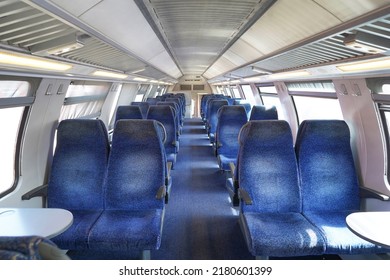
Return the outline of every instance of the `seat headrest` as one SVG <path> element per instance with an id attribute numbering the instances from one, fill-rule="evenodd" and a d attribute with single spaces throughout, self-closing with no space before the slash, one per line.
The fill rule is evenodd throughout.
<path id="1" fill-rule="evenodd" d="M 127 106 L 119 106 L 117 109 L 115 121 L 122 119 L 142 119 L 142 113 L 140 107 L 137 105 L 129 105 Z"/>
<path id="2" fill-rule="evenodd" d="M 76 144 L 80 146 L 85 145 L 89 146 L 92 145 L 97 145 L 102 142 L 104 145 L 108 144 L 108 133 L 103 121 L 96 119 L 68 119 L 60 122 L 57 132 L 57 146 L 63 145 L 71 145 Z"/>
<path id="3" fill-rule="evenodd" d="M 293 146 L 293 141 L 291 129 L 289 125 L 286 121 L 282 120 L 256 120 L 247 122 L 242 128 L 239 135 L 239 141 L 240 145 L 246 144 L 254 147 L 269 146 Z"/>
<path id="4" fill-rule="evenodd" d="M 253 106 L 252 109 L 250 117 L 250 120 L 270 120 L 274 119 L 276 120 L 278 119 L 278 115 L 276 107 L 274 106 L 268 108 L 265 106 L 260 105 L 256 106 Z"/>
<path id="5" fill-rule="evenodd" d="M 114 131 L 112 145 L 114 146 L 118 142 L 122 143 L 125 145 L 155 145 L 155 142 L 158 141 L 164 142 L 166 137 L 165 130 L 162 125 L 155 120 L 140 119 L 134 120 L 127 119 L 125 120 L 120 120 L 116 123 Z"/>

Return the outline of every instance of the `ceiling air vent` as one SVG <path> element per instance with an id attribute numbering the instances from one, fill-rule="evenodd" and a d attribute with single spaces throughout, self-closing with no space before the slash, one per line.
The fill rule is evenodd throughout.
<path id="1" fill-rule="evenodd" d="M 193 90 L 202 91 L 204 90 L 204 85 L 193 85 Z"/>
<path id="2" fill-rule="evenodd" d="M 180 90 L 191 90 L 192 89 L 191 85 L 189 85 L 181 84 L 180 86 Z"/>

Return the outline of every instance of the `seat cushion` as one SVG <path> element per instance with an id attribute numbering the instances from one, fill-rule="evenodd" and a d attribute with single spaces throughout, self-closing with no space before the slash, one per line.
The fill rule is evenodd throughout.
<path id="1" fill-rule="evenodd" d="M 362 239 L 349 230 L 346 223 L 346 217 L 354 211 L 340 211 L 338 212 L 320 212 L 322 213 L 308 212 L 304 213 L 304 216 L 321 231 L 321 233 L 325 236 L 326 254 L 362 254 L 381 253 L 380 247 Z M 383 249 L 383 253 L 390 251 L 387 249 Z"/>
<path id="2" fill-rule="evenodd" d="M 151 250 L 160 248 L 161 238 L 161 231 L 164 211 L 161 209 L 152 209 L 150 210 L 131 211 L 123 210 L 105 210 L 100 217 L 92 229 L 89 236 L 89 248 L 93 249 L 108 250 L 129 250 L 134 249 Z"/>
<path id="3" fill-rule="evenodd" d="M 104 210 L 95 210 L 97 211 L 89 210 L 70 210 L 73 215 L 73 222 L 71 226 L 67 230 L 61 234 L 52 238 L 52 241 L 57 244 L 57 246 L 63 249 L 73 250 L 86 249 L 88 248 L 88 236 L 91 229 L 94 224 L 103 211 Z"/>
<path id="4" fill-rule="evenodd" d="M 308 222 L 302 214 L 293 212 L 285 213 L 262 213 L 248 212 L 240 215 L 241 224 L 249 250 L 254 256 L 263 256 L 284 257 L 314 255 L 319 255 L 324 253 L 325 247 L 325 243 L 318 229 Z"/>

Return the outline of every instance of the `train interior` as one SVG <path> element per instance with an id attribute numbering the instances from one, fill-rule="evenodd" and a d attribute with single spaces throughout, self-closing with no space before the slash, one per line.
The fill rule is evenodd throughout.
<path id="1" fill-rule="evenodd" d="M 255 161 L 262 156 L 250 158 L 257 171 L 253 175 L 244 155 L 276 150 L 267 163 L 274 161 L 282 164 L 271 173 L 278 177 L 276 185 L 291 175 L 292 185 L 301 188 L 304 184 L 303 160 L 286 157 L 295 151 L 304 153 L 303 130 L 308 131 L 312 121 L 329 121 L 337 125 L 323 135 L 312 151 L 324 150 L 328 143 L 349 143 L 352 157 L 344 160 L 338 155 L 332 159 L 329 176 L 322 168 L 316 183 L 325 188 L 334 181 L 344 183 L 351 174 L 356 190 L 333 202 L 344 209 L 353 197 L 356 211 L 389 211 L 390 77 L 390 4 L 388 0 L 247 0 L 243 1 L 207 0 L 99 0 L 77 1 L 53 0 L 0 0 L 0 128 L 2 132 L 0 150 L 0 208 L 35 208 L 66 207 L 68 196 L 50 203 L 50 185 L 47 193 L 36 189 L 64 176 L 65 172 L 55 169 L 57 151 L 65 134 L 56 129 L 69 120 L 92 120 L 102 123 L 110 146 L 105 158 L 107 168 L 94 175 L 95 179 L 108 170 L 104 185 L 107 189 L 104 205 L 110 212 L 101 212 L 86 241 L 61 239 L 62 234 L 52 240 L 57 244 L 64 244 L 67 257 L 76 260 L 115 259 L 200 260 L 307 259 L 332 260 L 389 259 L 389 249 L 361 241 L 337 243 L 337 236 L 356 236 L 340 223 L 324 238 L 325 229 L 318 227 L 307 237 L 296 237 L 301 228 L 294 228 L 293 249 L 283 243 L 290 234 L 281 215 L 274 218 L 272 226 L 285 229 L 274 236 L 251 225 L 245 211 L 266 211 L 262 221 L 271 219 L 270 212 L 301 212 L 302 202 L 294 203 L 295 191 L 274 189 L 274 194 L 262 201 L 248 198 L 244 185 L 249 189 L 263 175 L 259 170 L 270 172 L 267 164 Z M 111 220 L 122 221 L 121 211 L 128 207 L 121 195 L 124 180 L 136 181 L 136 187 L 155 176 L 149 145 L 142 156 L 120 163 L 126 153 L 134 155 L 153 142 L 152 138 L 162 142 L 164 167 L 160 175 L 158 217 L 152 220 L 155 229 L 142 228 L 140 240 L 135 241 L 123 233 L 133 227 L 128 221 L 112 227 Z M 230 128 L 244 115 L 239 131 L 245 126 L 244 133 L 233 137 L 238 150 L 226 164 L 222 151 L 231 144 L 221 142 L 222 131 L 216 131 L 221 106 L 242 110 L 226 120 Z M 244 142 L 263 137 L 256 134 L 262 121 L 249 125 L 255 110 L 273 110 L 272 143 L 280 142 L 290 149 L 279 154 L 280 145 L 261 146 L 257 139 L 247 152 Z M 120 107 L 135 107 L 143 115 L 133 119 L 152 120 L 153 134 L 136 121 L 140 134 L 129 131 L 118 118 Z M 134 151 L 121 150 L 125 135 L 138 135 Z M 156 128 L 171 116 L 175 123 L 173 138 L 168 140 L 171 127 Z M 346 124 L 348 138 L 332 138 L 333 132 L 345 129 L 339 122 Z M 153 230 L 159 232 L 156 243 L 144 245 Z M 97 136 L 90 135 L 83 148 L 101 141 Z M 73 137 L 81 137 L 83 128 L 69 128 Z M 261 231 L 270 244 L 252 236 L 252 232 Z M 90 193 L 80 192 L 76 201 L 87 201 Z M 335 206 L 332 201 L 325 200 L 317 209 Z M 132 199 L 132 212 L 144 206 Z M 82 225 L 74 213 L 73 227 Z M 81 169 L 93 163 L 80 160 Z M 321 200 L 314 190 L 314 201 Z M 75 181 L 80 179 L 74 176 L 66 180 Z M 125 164 L 133 167 L 123 172 Z M 280 208 L 269 210 L 274 203 Z M 115 186 L 119 191 L 109 192 Z M 143 111 L 142 104 L 150 108 Z"/>

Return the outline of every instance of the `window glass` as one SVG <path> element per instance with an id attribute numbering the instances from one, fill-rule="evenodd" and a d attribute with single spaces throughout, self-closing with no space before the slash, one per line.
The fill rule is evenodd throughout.
<path id="1" fill-rule="evenodd" d="M 0 81 L 0 98 L 5 98 L 24 97 L 29 96 L 30 83 L 29 83 L 25 81 Z"/>
<path id="2" fill-rule="evenodd" d="M 0 109 L 0 130 L 4 132 L 0 138 L 0 168 L 1 172 L 0 181 L 0 194 L 5 192 L 13 186 L 15 180 L 16 174 L 15 170 L 16 160 L 17 139 L 18 139 L 20 125 L 22 120 L 23 114 L 25 107 L 17 107 L 13 108 L 6 108 Z"/>
<path id="3" fill-rule="evenodd" d="M 256 105 L 256 102 L 253 94 L 252 89 L 250 85 L 242 85 L 241 87 L 244 93 L 245 97 L 245 98 L 252 106 Z"/>
<path id="4" fill-rule="evenodd" d="M 103 105 L 109 91 L 110 85 L 109 83 L 88 83 L 80 82 L 77 84 L 71 84 L 68 88 L 65 99 L 64 104 L 62 108 L 60 117 L 59 121 L 66 119 L 83 118 L 95 118 L 99 116 Z"/>
<path id="5" fill-rule="evenodd" d="M 0 138 L 0 168 L 1 172 L 0 181 L 0 197 L 10 192 L 15 185 L 16 180 L 19 175 L 17 167 L 19 163 L 18 152 L 19 147 L 18 142 L 19 135 L 22 133 L 22 123 L 25 110 L 33 103 L 34 99 L 32 96 L 31 84 L 27 81 L 9 80 L 0 80 L 0 130 L 3 132 Z"/>
<path id="6" fill-rule="evenodd" d="M 277 94 L 277 91 L 275 86 L 273 85 L 260 86 L 262 85 L 258 86 L 258 91 L 259 89 L 260 94 L 266 93 L 271 94 Z"/>
<path id="7" fill-rule="evenodd" d="M 288 83 L 286 84 L 289 91 L 314 92 L 335 92 L 335 88 L 333 82 L 331 81 L 320 81 L 316 82 L 300 82 Z"/>
<path id="8" fill-rule="evenodd" d="M 262 101 L 264 106 L 269 107 L 275 106 L 277 110 L 278 114 L 278 119 L 283 120 L 287 120 L 287 118 L 282 107 L 280 100 L 277 94 L 277 90 L 275 86 L 273 85 L 258 85 L 257 87 Z"/>
<path id="9" fill-rule="evenodd" d="M 386 140 L 383 152 L 386 160 L 387 169 L 384 175 L 387 176 L 387 180 L 390 184 L 390 166 L 389 162 L 390 154 L 390 108 L 390 77 L 383 77 L 381 78 L 370 78 L 366 80 L 368 88 L 372 91 L 372 98 L 380 112 L 379 116 L 379 120 L 381 120 L 382 125 L 379 127 L 383 128 L 382 133 Z"/>
<path id="10" fill-rule="evenodd" d="M 343 118 L 340 106 L 338 99 L 327 98 L 323 98 L 304 96 L 293 96 L 293 98 L 298 116 L 300 124 L 303 120 L 312 119 L 338 119 L 342 120 Z"/>
<path id="11" fill-rule="evenodd" d="M 142 84 L 140 85 L 139 85 L 137 93 L 134 101 L 137 102 L 142 102 L 144 98 L 144 97 L 148 92 L 149 88 L 149 84 Z"/>
<path id="12" fill-rule="evenodd" d="M 278 119 L 283 120 L 287 120 L 287 118 L 284 113 L 284 111 L 282 108 L 280 100 L 278 96 L 267 95 L 263 95 L 261 96 L 263 103 L 263 105 L 267 107 L 270 107 L 275 106 L 277 110 L 278 115 Z"/>
<path id="13" fill-rule="evenodd" d="M 385 84 L 383 85 L 382 86 L 382 92 L 379 92 L 379 94 L 390 94 L 390 84 Z"/>
<path id="14" fill-rule="evenodd" d="M 236 86 L 232 86 L 231 88 L 233 95 L 235 98 L 240 98 L 240 96 L 241 98 L 240 93 L 237 87 Z"/>
<path id="15" fill-rule="evenodd" d="M 112 93 L 115 95 L 112 104 L 110 111 L 109 120 L 109 129 L 112 129 L 114 126 L 115 113 L 117 105 L 119 99 L 120 93 L 122 89 L 122 84 L 120 84 L 116 87 L 115 92 Z"/>

